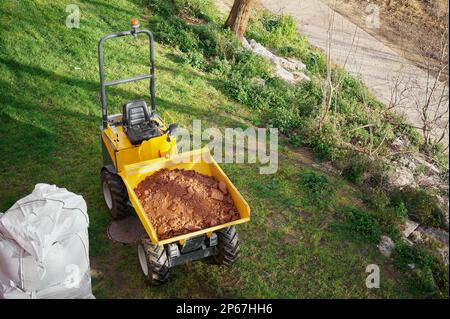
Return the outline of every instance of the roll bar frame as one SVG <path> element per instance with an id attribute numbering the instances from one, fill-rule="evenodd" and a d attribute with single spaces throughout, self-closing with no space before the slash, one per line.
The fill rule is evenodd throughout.
<path id="1" fill-rule="evenodd" d="M 106 92 L 106 88 L 111 86 L 138 81 L 146 79 L 150 79 L 150 83 L 149 88 L 151 100 L 151 106 L 152 114 L 155 110 L 155 86 L 154 63 L 154 40 L 153 35 L 148 29 L 134 29 L 132 30 L 109 34 L 102 37 L 98 44 L 98 58 L 100 82 L 100 89 L 102 112 L 102 116 L 103 128 L 106 128 L 108 124 L 107 99 Z M 103 50 L 103 46 L 106 41 L 115 38 L 126 36 L 136 36 L 141 33 L 146 34 L 149 39 L 149 47 L 150 51 L 149 64 L 149 73 L 128 78 L 115 80 L 107 82 L 105 82 L 104 57 Z"/>

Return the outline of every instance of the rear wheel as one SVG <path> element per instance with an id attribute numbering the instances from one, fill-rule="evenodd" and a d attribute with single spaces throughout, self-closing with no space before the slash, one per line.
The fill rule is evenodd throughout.
<path id="1" fill-rule="evenodd" d="M 168 281 L 169 277 L 169 260 L 164 246 L 156 245 L 152 243 L 150 239 L 146 238 L 141 240 L 138 246 L 138 254 L 140 266 L 143 273 L 146 279 L 150 286 L 158 286 L 162 285 Z"/>
<path id="2" fill-rule="evenodd" d="M 129 200 L 127 191 L 125 186 L 121 178 L 116 174 L 111 173 L 106 170 L 102 170 L 101 175 L 102 188 L 104 200 L 107 207 L 113 219 L 119 219 L 128 216 L 132 214 L 132 207 L 128 204 Z"/>
<path id="3" fill-rule="evenodd" d="M 240 249 L 238 235 L 236 230 L 234 226 L 229 227 L 216 232 L 218 239 L 218 251 L 214 258 L 215 262 L 220 265 L 230 266 L 236 262 L 239 258 Z"/>

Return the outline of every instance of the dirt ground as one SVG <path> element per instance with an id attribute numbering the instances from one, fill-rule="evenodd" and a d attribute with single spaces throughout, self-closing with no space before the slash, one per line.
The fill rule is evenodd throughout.
<path id="1" fill-rule="evenodd" d="M 440 54 L 440 42 L 442 36 L 448 35 L 448 0 L 331 0 L 320 0 L 328 5 L 367 32 L 394 50 L 403 57 L 409 60 L 421 68 L 425 68 L 427 63 L 438 63 Z M 370 13 L 370 9 L 369 5 L 376 5 L 379 9 L 379 28 L 372 28 L 368 27 L 366 20 Z M 439 79 L 448 82 L 448 68 Z M 448 62 L 448 47 L 447 49 L 447 64 Z"/>
<path id="2" fill-rule="evenodd" d="M 135 191 L 154 227 L 160 240 L 222 224 L 239 219 L 239 215 L 232 199 L 224 183 L 212 177 L 190 170 L 174 170 L 162 169 L 139 183 Z"/>

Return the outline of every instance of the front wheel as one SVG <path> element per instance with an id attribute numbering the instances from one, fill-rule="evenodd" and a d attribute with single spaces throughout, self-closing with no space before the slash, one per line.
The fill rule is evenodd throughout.
<path id="1" fill-rule="evenodd" d="M 156 245 L 152 243 L 150 239 L 146 238 L 142 238 L 138 246 L 138 254 L 140 266 L 143 273 L 146 279 L 150 286 L 160 286 L 167 282 L 169 278 L 169 260 L 164 246 Z"/>
<path id="2" fill-rule="evenodd" d="M 238 235 L 236 230 L 234 226 L 232 226 L 227 228 L 219 230 L 216 233 L 218 237 L 218 251 L 214 258 L 215 262 L 219 265 L 232 266 L 239 258 L 240 249 Z"/>
<path id="3" fill-rule="evenodd" d="M 101 175 L 101 179 L 103 195 L 105 203 L 111 215 L 114 220 L 122 218 L 128 216 L 132 214 L 132 207 L 128 203 L 129 200 L 127 191 L 125 186 L 121 178 L 116 174 L 111 173 L 106 170 L 102 170 Z"/>

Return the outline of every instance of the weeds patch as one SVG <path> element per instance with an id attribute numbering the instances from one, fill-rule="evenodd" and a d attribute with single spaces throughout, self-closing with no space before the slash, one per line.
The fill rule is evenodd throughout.
<path id="1" fill-rule="evenodd" d="M 403 204 L 407 209 L 409 217 L 414 220 L 425 226 L 440 227 L 443 225 L 443 215 L 436 197 L 421 189 L 416 189 L 411 187 L 407 187 L 402 190 L 396 190 L 391 193 L 391 201 L 394 205 L 398 206 Z"/>
<path id="2" fill-rule="evenodd" d="M 334 225 L 336 229 L 345 233 L 350 240 L 362 240 L 366 242 L 373 243 L 378 243 L 381 236 L 381 230 L 379 226 L 375 215 L 363 209 L 351 206 L 346 206 L 339 209 L 339 210 L 343 215 L 343 219 L 341 223 Z"/>
<path id="3" fill-rule="evenodd" d="M 397 268 L 410 274 L 409 286 L 416 291 L 420 291 L 421 294 L 429 298 L 434 297 L 441 297 L 448 298 L 449 286 L 449 277 L 448 270 L 436 256 L 430 255 L 427 251 L 420 247 L 414 246 L 410 246 L 400 240 L 396 245 L 393 255 L 394 260 L 394 264 Z"/>

